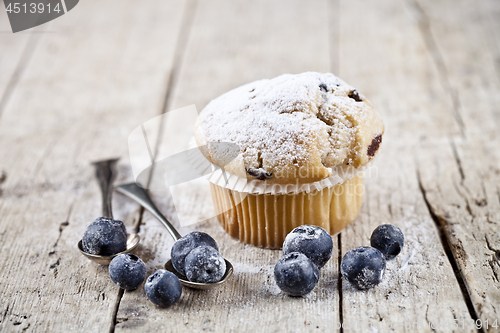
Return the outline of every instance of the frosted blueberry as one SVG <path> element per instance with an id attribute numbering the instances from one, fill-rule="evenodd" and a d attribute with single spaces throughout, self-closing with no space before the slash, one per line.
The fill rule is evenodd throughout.
<path id="1" fill-rule="evenodd" d="M 185 273 L 189 281 L 200 283 L 215 283 L 220 281 L 223 277 L 226 271 L 226 264 L 224 259 L 217 250 L 209 246 L 199 246 L 191 251 L 185 258 Z"/>
<path id="2" fill-rule="evenodd" d="M 382 252 L 385 256 L 387 260 L 396 257 L 401 251 L 404 245 L 404 236 L 401 230 L 397 226 L 390 224 L 382 224 L 377 227 L 373 232 L 371 236 L 371 246 L 377 249 Z"/>
<path id="3" fill-rule="evenodd" d="M 282 291 L 293 296 L 302 296 L 307 294 L 312 291 L 318 282 L 319 278 L 319 271 L 317 267 L 308 257 L 301 253 L 297 252 L 293 252 L 287 254 L 280 259 L 275 266 L 274 275 L 276 283 Z"/>
<path id="4" fill-rule="evenodd" d="M 319 268 L 323 267 L 331 257 L 333 248 L 333 242 L 328 232 L 324 229 L 320 227 L 312 225 L 303 225 L 294 229 L 287 235 L 283 244 L 283 255 L 294 252 L 299 252 L 305 255 Z"/>
<path id="5" fill-rule="evenodd" d="M 151 302 L 160 307 L 167 307 L 177 302 L 180 298 L 182 291 L 181 283 L 177 277 L 172 273 L 166 270 L 160 269 L 148 277 L 145 284 L 145 291 L 148 298 Z"/>
<path id="6" fill-rule="evenodd" d="M 203 245 L 211 247 L 218 251 L 218 247 L 216 241 L 209 235 L 203 232 L 195 231 L 186 235 L 180 239 L 176 242 L 174 244 L 171 250 L 171 258 L 172 264 L 175 270 L 181 274 L 186 276 L 184 269 L 186 256 L 195 248 Z"/>
<path id="7" fill-rule="evenodd" d="M 362 290 L 371 288 L 380 283 L 384 275 L 386 267 L 386 261 L 384 255 L 378 250 L 372 247 L 364 246 L 348 251 L 344 256 L 341 262 L 341 270 L 342 276 L 346 279 L 355 287 Z"/>
<path id="8" fill-rule="evenodd" d="M 84 252 L 96 255 L 109 256 L 126 250 L 127 242 L 127 236 L 126 229 L 122 221 L 103 217 L 99 217 L 91 224 L 87 228 L 82 239 L 82 247 Z"/>
<path id="9" fill-rule="evenodd" d="M 133 290 L 140 286 L 144 280 L 146 276 L 146 267 L 143 261 L 136 255 L 126 253 L 128 254 L 121 254 L 112 259 L 109 266 L 109 273 L 112 281 L 116 284 L 121 288 L 127 290 Z"/>

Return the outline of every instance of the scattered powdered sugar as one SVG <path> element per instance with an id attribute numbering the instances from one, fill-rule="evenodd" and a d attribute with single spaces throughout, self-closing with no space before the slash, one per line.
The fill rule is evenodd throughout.
<path id="1" fill-rule="evenodd" d="M 281 293 L 280 289 L 277 285 L 274 278 L 274 265 L 265 265 L 267 266 L 263 266 L 263 270 L 267 273 L 267 278 L 264 283 L 264 292 L 271 295 L 275 296 Z"/>
<path id="2" fill-rule="evenodd" d="M 258 266 L 242 263 L 233 263 L 234 273 L 236 275 L 259 274 L 265 277 L 263 284 L 264 288 L 258 291 L 257 294 L 262 295 L 268 295 L 270 294 L 275 296 L 279 294 L 281 291 L 275 282 L 274 277 L 274 265 L 266 265 Z"/>
<path id="3" fill-rule="evenodd" d="M 266 293 L 270 294 L 274 296 L 275 296 L 281 293 L 281 291 L 279 287 L 276 284 L 273 278 L 272 283 L 269 283 L 267 280 L 264 284 L 265 289 Z"/>
<path id="4" fill-rule="evenodd" d="M 311 292 L 303 296 L 302 297 L 307 301 L 312 302 L 317 300 L 317 295 L 315 290 L 314 288 Z"/>
<path id="5" fill-rule="evenodd" d="M 259 267 L 241 263 L 234 263 L 233 266 L 235 275 L 236 274 L 244 273 L 251 274 L 255 274 L 260 272 L 264 270 L 264 267 Z"/>

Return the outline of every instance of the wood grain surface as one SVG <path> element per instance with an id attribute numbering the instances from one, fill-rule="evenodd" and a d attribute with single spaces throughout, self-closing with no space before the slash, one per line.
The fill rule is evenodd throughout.
<path id="1" fill-rule="evenodd" d="M 67 15 L 51 23 L 51 29 L 57 32 L 44 35 L 0 119 L 1 165 L 3 176 L 0 215 L 0 269 L 2 276 L 0 283 L 0 330 L 13 331 L 106 331 L 114 325 L 114 316 L 121 292 L 109 279 L 106 267 L 95 265 L 79 254 L 76 245 L 87 225 L 101 213 L 99 191 L 89 162 L 104 158 L 123 156 L 119 169 L 121 181 L 127 176 L 127 136 L 139 123 L 157 115 L 163 104 L 168 75 L 171 68 L 180 24 L 176 11 L 183 10 L 182 2 L 165 2 L 137 7 L 134 1 L 83 2 Z M 139 219 L 137 206 L 116 204 L 114 214 L 130 226 Z M 142 51 L 155 48 L 153 53 Z M 121 9 L 110 15 L 117 6 Z"/>
<path id="2" fill-rule="evenodd" d="M 301 331 L 382 332 L 497 332 L 500 319 L 500 160 L 498 128 L 500 124 L 500 4 L 496 1 L 449 0 L 355 1 L 325 0 L 305 1 L 252 1 L 200 0 L 148 2 L 86 0 L 61 18 L 21 34 L 10 34 L 5 12 L 0 8 L 0 240 L 0 330 L 8 332 L 34 331 L 129 332 L 167 331 L 258 332 Z M 282 252 L 247 246 L 228 236 L 214 218 L 193 225 L 181 226 L 170 192 L 156 188 L 151 193 L 155 202 L 183 235 L 193 230 L 207 231 L 217 240 L 222 254 L 234 264 L 234 276 L 223 286 L 206 292 L 184 288 L 180 301 L 170 308 L 160 309 L 147 300 L 143 286 L 134 291 L 122 291 L 110 281 L 106 268 L 89 261 L 78 252 L 76 245 L 87 225 L 101 213 L 99 192 L 90 161 L 120 156 L 117 183 L 133 181 L 126 138 L 137 127 L 158 115 L 165 115 L 147 131 L 157 161 L 179 148 L 176 142 L 190 140 L 189 126 L 177 126 L 174 110 L 194 104 L 199 112 L 210 100 L 235 87 L 254 80 L 307 71 L 333 72 L 367 96 L 385 121 L 386 129 L 379 157 L 365 175 L 365 196 L 360 216 L 339 235 L 334 235 L 334 256 L 321 271 L 319 285 L 305 298 L 284 296 L 274 282 L 273 269 Z M 382 222 L 398 225 L 407 237 L 404 250 L 396 259 L 389 261 L 383 283 L 368 291 L 357 291 L 338 275 L 340 260 L 348 250 L 368 244 L 372 230 Z M 143 238 L 136 252 L 145 262 L 150 275 L 169 259 L 173 240 L 158 221 L 125 196 L 114 195 L 114 215 Z M 196 209 L 210 202 L 207 192 L 195 187 L 182 205 Z"/>
<path id="3" fill-rule="evenodd" d="M 500 316 L 500 236 L 500 190 L 500 155 L 497 148 L 499 142 L 498 131 L 499 117 L 498 108 L 494 106 L 500 101 L 499 90 L 498 54 L 498 23 L 494 15 L 500 13 L 498 3 L 492 1 L 479 8 L 462 0 L 453 7 L 449 1 L 437 6 L 425 2 L 418 9 L 420 21 L 427 25 L 429 34 L 438 42 L 434 57 L 439 65 L 442 84 L 452 102 L 450 106 L 462 121 L 461 135 L 452 135 L 443 130 L 444 125 L 438 130 L 443 144 L 435 145 L 430 142 L 425 146 L 432 145 L 433 153 L 422 156 L 419 162 L 419 172 L 423 191 L 433 217 L 443 228 L 446 240 L 472 303 L 474 315 L 483 322 L 492 322 Z M 484 330 L 492 332 L 498 329 L 491 327 Z M 453 27 L 457 27 L 454 33 L 449 30 Z"/>

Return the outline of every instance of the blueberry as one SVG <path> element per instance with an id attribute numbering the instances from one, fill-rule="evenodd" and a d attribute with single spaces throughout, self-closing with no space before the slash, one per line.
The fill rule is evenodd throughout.
<path id="1" fill-rule="evenodd" d="M 361 102 L 362 100 L 360 96 L 359 95 L 358 91 L 355 88 L 353 91 L 349 92 L 348 97 L 353 99 L 357 102 Z"/>
<path id="2" fill-rule="evenodd" d="M 373 139 L 370 145 L 367 149 L 367 155 L 370 155 L 368 156 L 373 157 L 379 148 L 380 145 L 382 141 L 382 136 L 381 134 L 377 134 Z"/>
<path id="3" fill-rule="evenodd" d="M 271 178 L 272 178 L 272 173 L 267 172 L 265 169 L 261 168 L 256 169 L 254 168 L 247 168 L 246 171 L 249 175 L 259 180 L 265 180 Z"/>
<path id="4" fill-rule="evenodd" d="M 145 286 L 145 291 L 148 298 L 151 302 L 160 307 L 167 307 L 177 302 L 180 298 L 182 291 L 181 284 L 178 278 L 172 273 L 166 270 L 160 269 L 148 277 Z"/>
<path id="5" fill-rule="evenodd" d="M 218 247 L 216 241 L 209 235 L 203 232 L 195 231 L 186 235 L 177 241 L 173 246 L 171 250 L 171 256 L 172 264 L 175 270 L 183 275 L 185 275 L 184 269 L 186 256 L 195 248 L 202 245 L 209 246 L 213 248 L 218 251 Z"/>
<path id="6" fill-rule="evenodd" d="M 365 289 L 369 289 L 380 283 L 385 272 L 386 266 L 386 260 L 382 253 L 378 250 L 372 247 L 364 246 L 348 251 L 344 256 L 341 263 L 341 270 L 342 276 L 358 289 L 364 290 Z"/>
<path id="7" fill-rule="evenodd" d="M 302 296 L 307 294 L 312 291 L 318 282 L 319 278 L 319 270 L 315 264 L 304 254 L 297 252 L 293 252 L 285 255 L 279 260 L 275 266 L 274 273 L 276 283 L 281 290 L 293 296 Z"/>
<path id="8" fill-rule="evenodd" d="M 122 221 L 103 217 L 99 217 L 91 224 L 87 228 L 82 239 L 82 245 L 83 251 L 90 254 L 108 256 L 125 251 L 127 246 L 127 236 L 126 229 Z"/>
<path id="9" fill-rule="evenodd" d="M 385 256 L 387 260 L 396 257 L 401 251 L 404 245 L 404 236 L 401 230 L 397 226 L 390 224 L 382 224 L 377 227 L 373 232 L 371 236 L 371 246 L 377 249 L 382 252 Z"/>
<path id="10" fill-rule="evenodd" d="M 128 254 L 121 254 L 112 259 L 109 266 L 109 273 L 112 281 L 116 284 L 121 288 L 127 290 L 133 290 L 140 286 L 144 280 L 146 276 L 146 267 L 143 261 L 136 255 L 126 253 Z"/>
<path id="11" fill-rule="evenodd" d="M 333 242 L 328 232 L 324 229 L 320 227 L 312 225 L 303 225 L 294 229 L 287 235 L 283 244 L 283 254 L 285 255 L 292 252 L 299 252 L 305 255 L 320 268 L 324 266 L 331 257 L 333 248 Z"/>
<path id="12" fill-rule="evenodd" d="M 226 264 L 224 259 L 217 250 L 209 246 L 199 246 L 191 251 L 185 258 L 185 273 L 189 281 L 200 283 L 214 283 L 220 281 L 224 276 L 226 269 Z"/>

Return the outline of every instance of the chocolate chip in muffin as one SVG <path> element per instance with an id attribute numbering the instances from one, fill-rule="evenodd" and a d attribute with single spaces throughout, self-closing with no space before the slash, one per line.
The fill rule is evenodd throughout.
<path id="1" fill-rule="evenodd" d="M 348 97 L 353 99 L 357 102 L 361 102 L 362 100 L 360 96 L 359 95 L 358 91 L 355 89 L 349 93 L 348 96 Z"/>
<path id="2" fill-rule="evenodd" d="M 253 168 L 247 168 L 246 171 L 249 175 L 259 180 L 263 180 L 268 179 L 272 177 L 272 174 L 266 171 L 262 168 L 257 168 L 259 169 Z"/>
<path id="3" fill-rule="evenodd" d="M 319 85 L 319 87 L 322 91 L 327 92 L 328 89 L 327 88 L 326 84 L 322 83 Z"/>
<path id="4" fill-rule="evenodd" d="M 382 135 L 380 134 L 373 139 L 370 145 L 367 150 L 367 154 L 372 157 L 374 156 L 379 147 L 382 140 Z"/>

